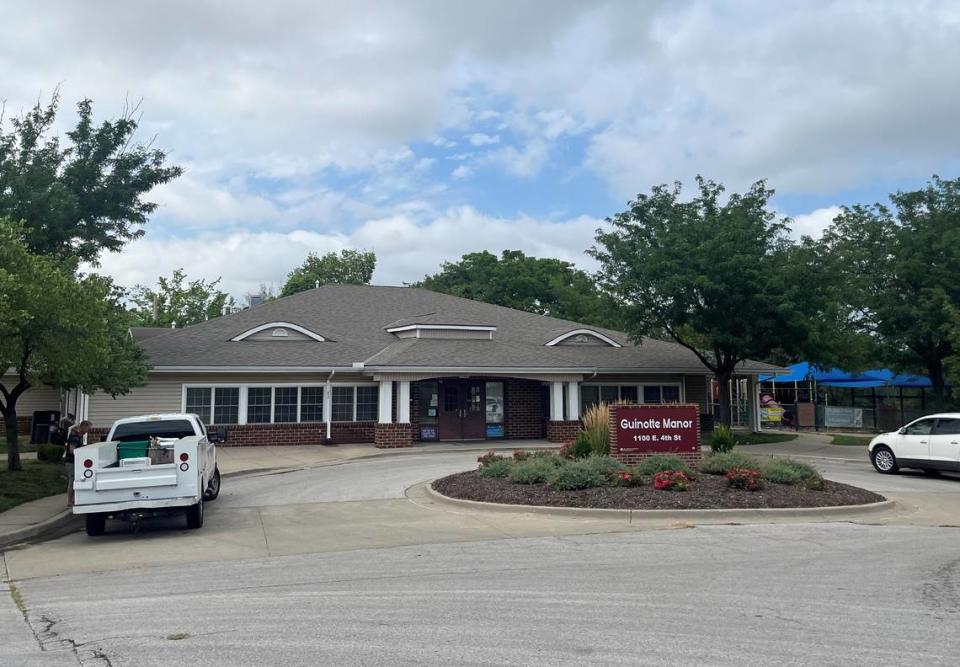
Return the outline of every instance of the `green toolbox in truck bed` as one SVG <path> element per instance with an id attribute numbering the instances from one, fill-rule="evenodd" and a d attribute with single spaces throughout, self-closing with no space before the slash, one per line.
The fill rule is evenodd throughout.
<path id="1" fill-rule="evenodd" d="M 118 443 L 117 448 L 118 460 L 134 458 L 143 458 L 148 456 L 149 441 L 132 441 L 130 442 L 122 442 Z"/>

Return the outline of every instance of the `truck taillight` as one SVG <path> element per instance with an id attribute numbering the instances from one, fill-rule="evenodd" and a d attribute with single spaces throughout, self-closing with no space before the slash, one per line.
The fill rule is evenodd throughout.
<path id="1" fill-rule="evenodd" d="M 179 457 L 180 461 L 185 462 L 189 460 L 189 454 L 186 452 L 182 452 Z"/>
<path id="2" fill-rule="evenodd" d="M 90 459 L 85 459 L 82 465 L 86 468 L 92 468 L 93 466 L 93 461 Z"/>
<path id="3" fill-rule="evenodd" d="M 185 462 L 180 464 L 180 470 L 185 472 L 189 470 L 189 464 Z"/>
<path id="4" fill-rule="evenodd" d="M 87 479 L 91 478 L 94 474 L 92 470 L 88 469 L 84 471 L 83 476 L 86 480 Z"/>

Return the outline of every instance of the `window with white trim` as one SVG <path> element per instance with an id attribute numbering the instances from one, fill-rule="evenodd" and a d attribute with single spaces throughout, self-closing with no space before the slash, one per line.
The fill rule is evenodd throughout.
<path id="1" fill-rule="evenodd" d="M 608 404 L 619 401 L 647 404 L 670 403 L 678 403 L 681 399 L 681 384 L 671 383 L 669 384 L 631 384 L 627 385 L 611 384 L 585 384 L 581 386 L 581 414 L 590 407 L 601 402 Z"/>
<path id="2" fill-rule="evenodd" d="M 219 425 L 237 424 L 239 420 L 240 391 L 238 387 L 213 387 L 214 399 L 213 421 L 211 423 Z"/>
<path id="3" fill-rule="evenodd" d="M 323 387 L 302 387 L 300 391 L 301 408 L 300 415 L 300 422 L 320 422 L 324 420 L 323 411 Z"/>
<path id="4" fill-rule="evenodd" d="M 275 386 L 246 385 L 242 386 L 184 386 L 183 405 L 185 411 L 197 414 L 207 424 L 305 423 L 326 421 L 324 389 L 323 385 L 279 385 Z M 379 388 L 375 385 L 338 385 L 334 384 L 331 393 L 331 421 L 376 421 L 379 409 Z M 241 422 L 242 414 L 247 418 Z"/>
<path id="5" fill-rule="evenodd" d="M 274 423 L 286 423 L 297 422 L 297 416 L 299 396 L 299 387 L 274 387 L 274 415 L 273 419 Z"/>
<path id="6" fill-rule="evenodd" d="M 188 388 L 186 392 L 186 404 L 185 409 L 187 413 L 196 414 L 206 423 L 210 423 L 211 416 L 212 394 L 212 388 Z"/>
<path id="7" fill-rule="evenodd" d="M 247 423 L 271 423 L 272 387 L 250 387 L 247 391 Z"/>
<path id="8" fill-rule="evenodd" d="M 356 387 L 356 421 L 372 421 L 378 419 L 379 404 L 379 388 L 374 385 L 369 387 Z"/>

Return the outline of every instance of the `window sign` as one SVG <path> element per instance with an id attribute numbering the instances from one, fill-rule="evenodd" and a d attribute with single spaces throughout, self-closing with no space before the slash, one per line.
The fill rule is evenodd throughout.
<path id="1" fill-rule="evenodd" d="M 502 382 L 486 382 L 486 424 L 502 424 L 504 420 L 504 386 Z M 501 436 L 490 436 L 488 427 L 488 437 L 503 437 Z"/>
<path id="2" fill-rule="evenodd" d="M 486 438 L 504 438 L 504 428 L 503 424 L 494 424 L 488 423 L 486 426 Z"/>

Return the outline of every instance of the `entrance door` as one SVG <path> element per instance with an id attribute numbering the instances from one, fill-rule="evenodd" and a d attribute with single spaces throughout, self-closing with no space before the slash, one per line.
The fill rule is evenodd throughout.
<path id="1" fill-rule="evenodd" d="M 440 408 L 438 418 L 438 435 L 440 440 L 455 440 L 484 439 L 486 434 L 484 393 L 485 383 L 481 380 L 472 380 L 450 379 L 440 381 Z"/>

